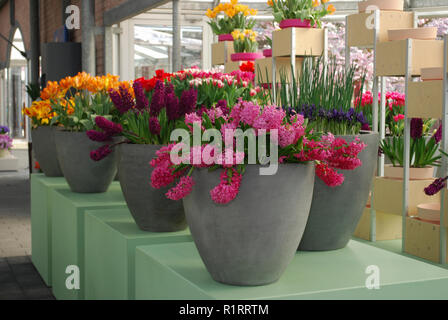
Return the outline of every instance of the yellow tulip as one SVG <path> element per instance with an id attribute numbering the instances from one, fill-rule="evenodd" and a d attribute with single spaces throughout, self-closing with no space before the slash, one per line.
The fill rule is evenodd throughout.
<path id="1" fill-rule="evenodd" d="M 335 5 L 330 4 L 327 9 L 330 13 L 330 15 L 334 14 L 336 10 L 334 6 Z"/>
<path id="2" fill-rule="evenodd" d="M 312 6 L 314 7 L 318 7 L 320 4 L 319 0 L 313 0 Z"/>

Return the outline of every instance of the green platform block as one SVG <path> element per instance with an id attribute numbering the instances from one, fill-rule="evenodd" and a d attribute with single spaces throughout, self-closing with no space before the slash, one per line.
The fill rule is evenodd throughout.
<path id="1" fill-rule="evenodd" d="M 49 178 L 42 174 L 31 174 L 31 225 L 32 247 L 32 261 L 47 286 L 51 286 L 52 282 L 51 277 L 51 266 L 52 256 L 51 252 L 52 212 L 52 199 L 51 201 L 52 190 L 56 187 L 62 187 L 67 186 L 65 178 Z"/>
<path id="2" fill-rule="evenodd" d="M 167 233 L 154 233 L 141 231 L 137 226 L 128 209 L 115 209 L 109 210 L 88 211 L 85 220 L 85 300 L 135 300 L 135 251 L 137 246 L 146 245 L 172 243 L 193 241 L 188 230 L 179 232 Z"/>
<path id="3" fill-rule="evenodd" d="M 53 253 L 52 266 L 53 293 L 56 298 L 62 300 L 80 300 L 84 299 L 85 287 L 84 249 L 85 237 L 85 220 L 86 212 L 92 210 L 126 208 L 126 204 L 118 182 L 114 182 L 107 193 L 97 194 L 81 194 L 73 193 L 67 188 L 60 188 L 53 190 L 52 249 Z M 80 276 L 79 278 L 80 286 L 79 290 L 69 290 L 66 285 L 66 281 L 70 275 L 65 273 L 69 266 L 75 266 L 79 268 Z"/>
<path id="4" fill-rule="evenodd" d="M 200 258 L 194 243 L 170 244 L 138 247 L 136 251 L 136 298 L 140 300 L 157 300 L 161 299 L 190 300 L 214 299 L 225 300 L 280 299 L 284 300 L 331 299 L 341 300 L 350 299 L 360 300 L 393 299 L 448 299 L 448 270 L 437 267 L 352 240 L 346 249 L 329 252 L 310 252 L 298 253 L 280 280 L 274 284 L 257 287 L 240 287 L 224 285 L 213 281 Z M 380 289 L 367 289 L 366 284 L 367 277 L 366 270 L 369 266 L 378 266 L 380 273 Z"/>

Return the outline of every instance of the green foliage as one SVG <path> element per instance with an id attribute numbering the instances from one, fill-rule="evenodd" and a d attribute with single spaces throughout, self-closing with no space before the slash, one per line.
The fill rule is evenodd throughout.
<path id="1" fill-rule="evenodd" d="M 59 124 L 63 126 L 67 131 L 80 132 L 91 130 L 95 128 L 95 120 L 96 116 L 102 116 L 110 120 L 116 120 L 118 117 L 118 113 L 110 99 L 108 94 L 104 93 L 99 93 L 92 96 L 86 93 L 81 94 L 76 94 L 70 99 L 65 100 L 52 101 L 52 107 L 56 114 L 56 115 L 51 121 L 51 125 Z M 73 109 L 73 113 L 69 111 Z"/>
<path id="2" fill-rule="evenodd" d="M 422 168 L 428 166 L 439 166 L 439 162 L 441 158 L 441 155 L 436 155 L 439 145 L 433 137 L 426 137 L 424 136 L 417 139 L 411 139 L 410 154 L 410 166 L 416 168 Z M 393 165 L 403 167 L 404 163 L 403 154 L 404 156 L 404 137 L 400 136 L 395 136 L 387 138 L 381 142 L 380 146 L 385 155 L 389 158 Z"/>

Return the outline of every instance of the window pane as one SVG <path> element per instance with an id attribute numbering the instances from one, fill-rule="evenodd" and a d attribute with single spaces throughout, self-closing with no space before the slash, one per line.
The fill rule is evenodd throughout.
<path id="1" fill-rule="evenodd" d="M 149 78 L 154 75 L 155 70 L 162 69 L 168 72 L 174 72 L 171 70 L 172 62 L 172 42 L 173 36 L 172 27 L 159 27 L 143 25 L 136 25 L 134 32 L 134 50 L 135 72 L 136 78 L 142 77 Z M 186 68 L 194 66 L 202 67 L 202 27 L 181 27 L 181 60 L 182 68 Z"/>

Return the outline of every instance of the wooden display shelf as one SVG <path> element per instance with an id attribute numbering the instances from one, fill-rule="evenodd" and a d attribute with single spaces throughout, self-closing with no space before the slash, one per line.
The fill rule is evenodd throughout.
<path id="1" fill-rule="evenodd" d="M 378 43 L 376 52 L 377 58 L 376 72 L 377 76 L 406 76 L 406 62 L 407 40 L 402 40 L 400 41 L 391 41 Z M 439 40 L 413 40 L 412 43 L 413 50 L 412 55 L 412 69 L 411 67 L 412 76 L 421 76 L 421 68 L 438 67 L 443 67 L 444 53 L 443 46 L 443 41 Z"/>
<path id="2" fill-rule="evenodd" d="M 413 218 L 407 218 L 406 224 L 405 247 L 405 252 L 412 255 L 428 260 L 438 263 L 440 262 L 440 227 L 439 225 L 426 222 Z"/>
<path id="3" fill-rule="evenodd" d="M 213 43 L 212 46 L 212 65 L 223 65 L 227 62 L 232 60 L 230 60 L 230 55 L 234 53 L 234 45 L 232 41 L 221 41 L 223 42 Z"/>
<path id="4" fill-rule="evenodd" d="M 240 67 L 243 62 L 239 61 L 235 62 L 229 60 L 229 61 L 224 64 L 224 72 L 227 73 L 231 73 L 231 72 L 239 70 Z"/>
<path id="5" fill-rule="evenodd" d="M 402 216 L 403 194 L 403 180 L 399 179 L 393 179 L 381 177 L 376 177 L 374 180 L 374 187 L 375 193 L 373 201 L 373 208 L 378 212 L 380 212 L 398 215 Z M 427 180 L 413 180 L 409 181 L 409 194 L 408 215 L 413 216 L 417 215 L 417 207 L 419 204 L 436 202 L 440 201 L 440 194 L 431 197 L 424 194 L 424 189 L 436 179 L 429 179 Z"/>
<path id="6" fill-rule="evenodd" d="M 255 81 L 262 84 L 271 83 L 273 82 L 272 75 L 272 66 L 273 58 L 269 57 L 271 58 L 267 58 L 256 60 L 255 65 Z M 291 83 L 292 79 L 291 70 L 291 59 L 288 57 L 277 57 L 276 60 L 276 81 L 278 84 L 281 80 L 282 76 L 286 77 L 288 83 Z M 295 71 L 296 80 L 302 69 L 303 58 L 296 58 L 296 73 Z"/>
<path id="7" fill-rule="evenodd" d="M 376 211 L 376 240 L 380 241 L 387 240 L 394 240 L 402 238 L 402 219 L 399 215 L 385 213 Z M 370 208 L 366 207 L 361 218 L 356 230 L 355 231 L 354 236 L 358 238 L 370 241 Z"/>
<path id="8" fill-rule="evenodd" d="M 351 47 L 360 47 L 373 48 L 375 39 L 374 38 L 374 28 L 368 28 L 368 24 L 371 20 L 373 24 L 373 18 L 369 18 L 375 13 L 359 13 L 355 14 L 349 15 L 347 20 L 348 22 L 348 45 Z M 414 16 L 414 12 L 404 12 L 380 11 L 380 25 L 378 37 L 378 42 L 383 42 L 388 41 L 388 30 L 392 29 L 413 28 Z"/>
<path id="9" fill-rule="evenodd" d="M 288 28 L 281 30 L 277 30 L 273 32 L 273 57 L 290 57 L 292 52 L 293 34 L 295 32 L 295 56 L 320 56 L 323 54 L 325 45 L 325 30 L 316 28 Z"/>
<path id="10" fill-rule="evenodd" d="M 413 82 L 409 82 L 408 87 L 408 118 L 433 118 L 438 119 L 442 117 L 443 101 L 443 80 L 432 80 L 434 81 Z"/>

